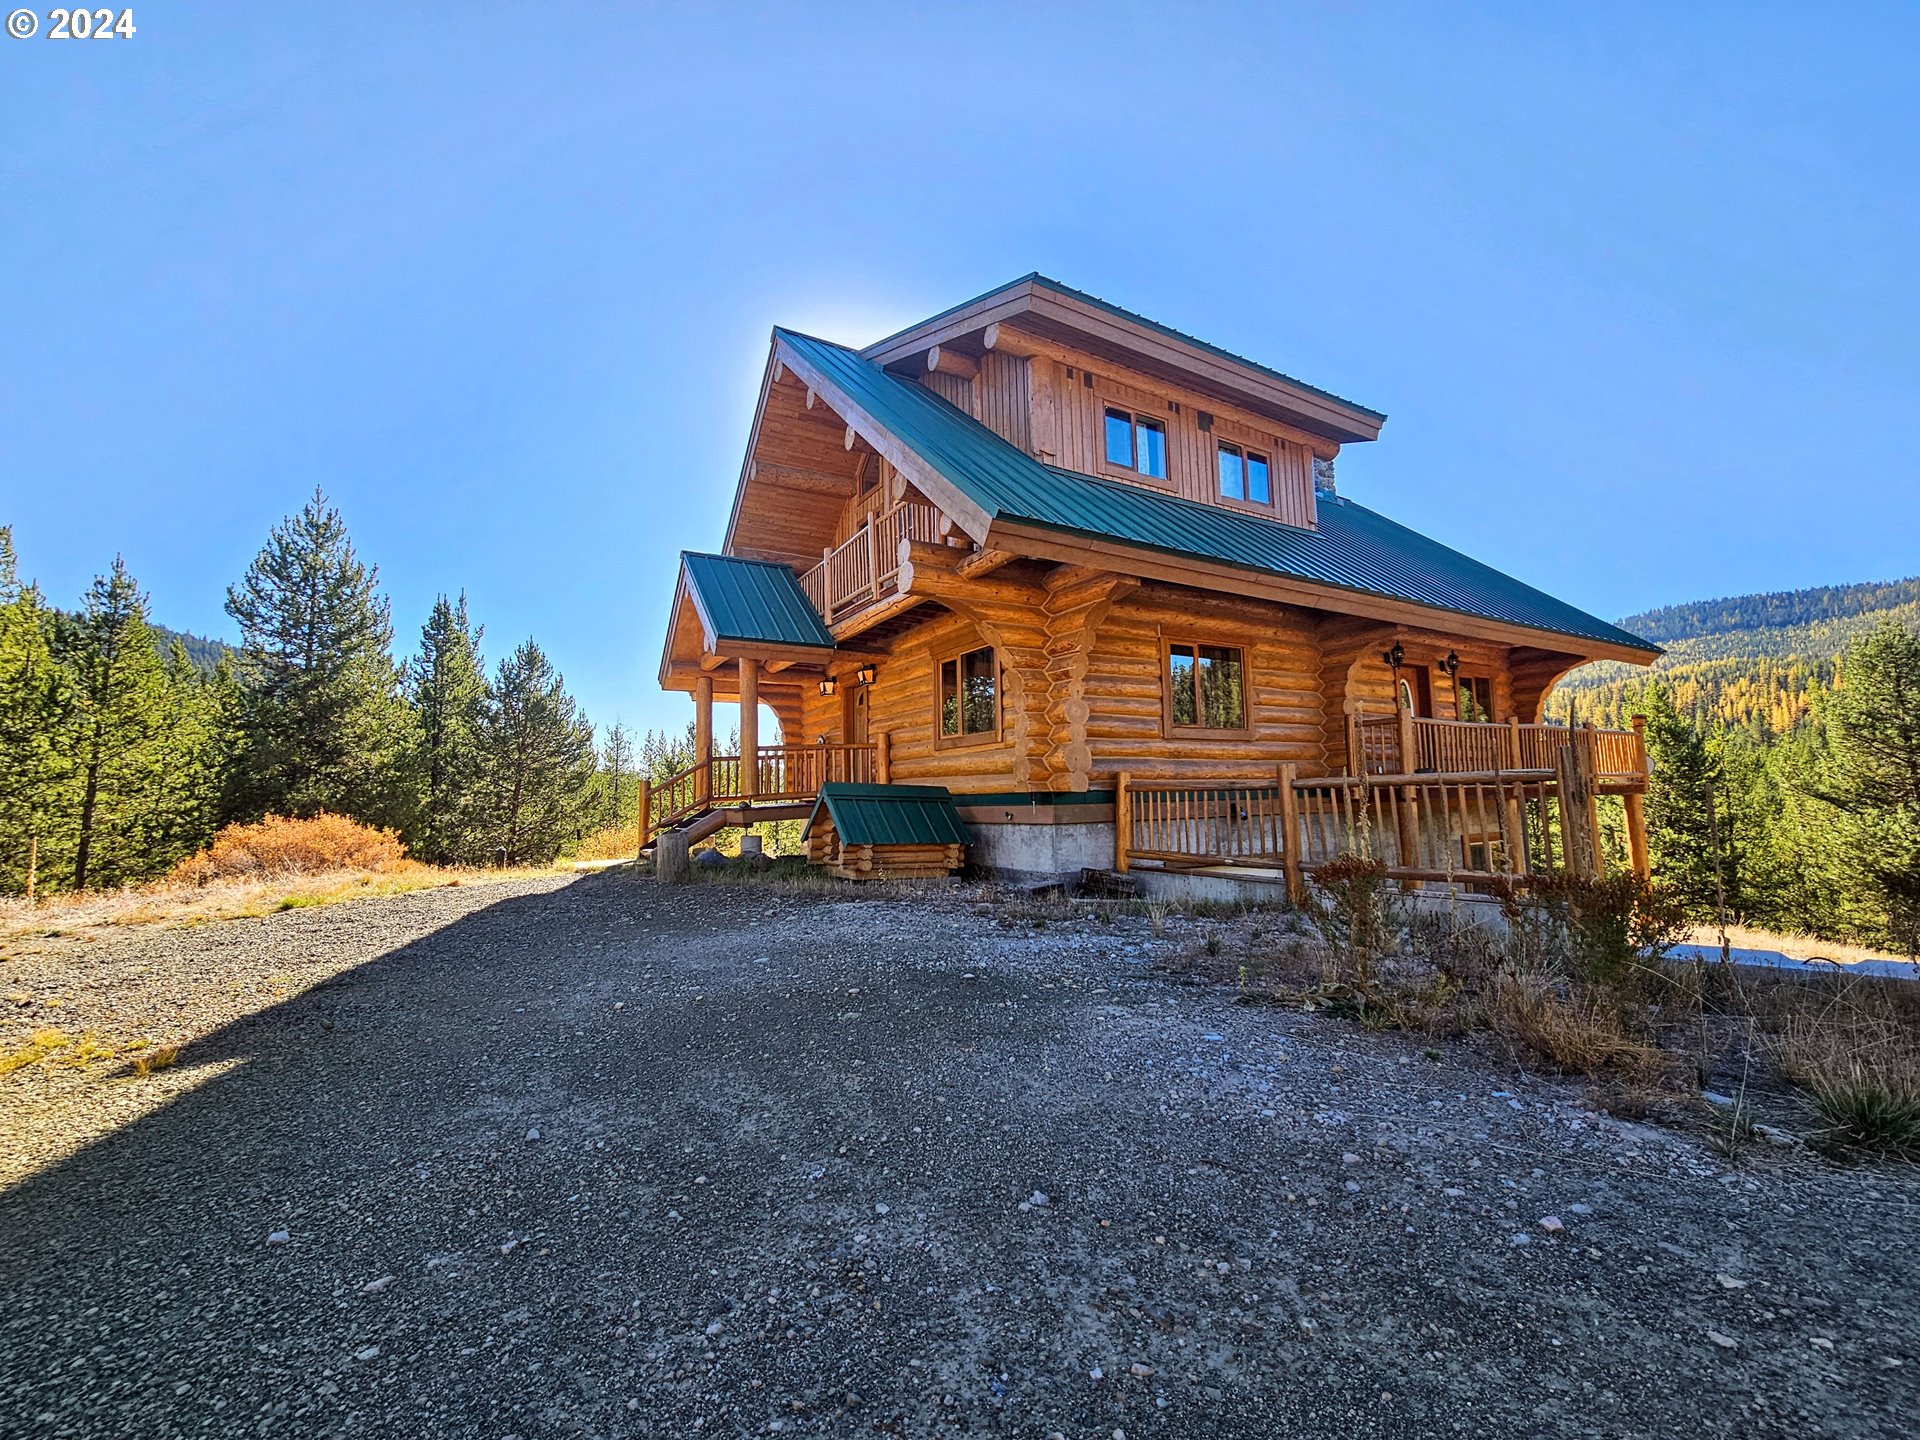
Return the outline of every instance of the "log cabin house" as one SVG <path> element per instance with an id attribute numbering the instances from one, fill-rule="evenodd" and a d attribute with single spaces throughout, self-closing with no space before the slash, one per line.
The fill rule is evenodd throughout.
<path id="1" fill-rule="evenodd" d="M 1062 877 L 1089 868 L 1271 876 L 1298 888 L 1313 867 L 1356 845 L 1377 851 L 1409 885 L 1602 864 L 1593 813 L 1600 795 L 1622 795 L 1634 865 L 1645 869 L 1641 735 L 1546 723 L 1545 700 L 1557 678 L 1590 659 L 1649 663 L 1656 646 L 1402 526 L 1335 489 L 1340 448 L 1375 440 L 1385 415 L 1034 274 L 858 350 L 776 328 L 726 534 L 718 553 L 685 553 L 672 600 L 659 682 L 694 699 L 697 762 L 647 795 L 641 844 L 671 826 L 697 838 L 724 824 L 810 813 L 823 784 L 943 786 L 966 828 L 971 864 L 1022 877 Z M 739 704 L 739 754 L 715 754 L 714 702 Z M 778 737 L 760 734 L 760 706 L 778 718 Z"/>

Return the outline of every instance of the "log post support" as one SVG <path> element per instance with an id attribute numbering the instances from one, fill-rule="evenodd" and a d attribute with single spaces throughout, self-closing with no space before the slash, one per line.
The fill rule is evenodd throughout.
<path id="1" fill-rule="evenodd" d="M 691 879 L 690 847 L 685 830 L 669 830 L 660 835 L 656 849 L 656 879 L 659 884 L 685 884 Z"/>
<path id="2" fill-rule="evenodd" d="M 1634 874 L 1643 880 L 1650 879 L 1650 860 L 1644 808 L 1644 797 L 1637 791 L 1623 795 L 1631 866 Z"/>
<path id="3" fill-rule="evenodd" d="M 1414 715 L 1410 708 L 1403 705 L 1398 708 L 1398 739 L 1399 749 L 1398 766 L 1400 773 L 1411 774 L 1418 768 L 1417 764 Z"/>
<path id="4" fill-rule="evenodd" d="M 1283 867 L 1290 901 L 1298 908 L 1305 903 L 1304 881 L 1301 860 L 1302 845 L 1296 785 L 1298 766 L 1293 763 L 1283 763 L 1278 768 L 1278 775 Z"/>
<path id="5" fill-rule="evenodd" d="M 695 759 L 697 767 L 694 779 L 695 801 L 703 806 L 712 798 L 713 729 L 712 725 L 713 681 L 710 675 L 702 674 L 695 681 L 694 697 L 695 709 Z"/>
<path id="6" fill-rule="evenodd" d="M 884 785 L 891 783 L 890 731 L 883 730 L 877 733 L 874 741 L 875 749 L 875 774 L 877 783 Z"/>
<path id="7" fill-rule="evenodd" d="M 1560 748 L 1556 766 L 1564 867 L 1579 878 L 1595 878 L 1598 874 L 1598 853 L 1596 815 L 1591 786 L 1590 753 L 1574 738 Z"/>
<path id="8" fill-rule="evenodd" d="M 651 838 L 651 781 L 643 776 L 638 783 L 638 816 L 637 820 L 638 838 L 636 853 L 636 861 L 645 850 Z"/>
<path id="9" fill-rule="evenodd" d="M 1129 867 L 1129 852 L 1131 848 L 1131 811 L 1129 793 L 1130 778 L 1128 772 L 1120 771 L 1116 778 L 1115 801 L 1115 850 L 1114 869 L 1117 874 L 1127 874 Z"/>
<path id="10" fill-rule="evenodd" d="M 743 799 L 751 799 L 758 794 L 759 706 L 760 661 L 749 656 L 739 659 L 739 680 L 740 792 Z"/>
<path id="11" fill-rule="evenodd" d="M 1358 717 L 1349 710 L 1345 718 L 1346 737 L 1348 761 L 1347 774 L 1351 776 L 1359 776 L 1365 773 L 1364 755 L 1362 750 L 1360 724 Z"/>

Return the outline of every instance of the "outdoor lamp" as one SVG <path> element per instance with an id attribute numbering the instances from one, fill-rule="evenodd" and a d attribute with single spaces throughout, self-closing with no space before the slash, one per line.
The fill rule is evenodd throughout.
<path id="1" fill-rule="evenodd" d="M 869 686 L 874 683 L 877 673 L 876 667 L 870 663 L 860 667 L 855 673 L 855 679 L 861 686 Z"/>
<path id="2" fill-rule="evenodd" d="M 1446 657 L 1440 662 L 1442 667 L 1450 677 L 1456 677 L 1461 662 L 1456 652 L 1450 651 Z"/>
<path id="3" fill-rule="evenodd" d="M 1401 668 L 1405 660 L 1405 651 L 1402 642 L 1396 641 L 1392 648 L 1382 653 L 1382 658 L 1389 668 L 1396 672 Z"/>
<path id="4" fill-rule="evenodd" d="M 824 697 L 829 697 L 837 693 L 837 680 L 829 675 L 820 681 L 818 687 L 819 694 Z"/>

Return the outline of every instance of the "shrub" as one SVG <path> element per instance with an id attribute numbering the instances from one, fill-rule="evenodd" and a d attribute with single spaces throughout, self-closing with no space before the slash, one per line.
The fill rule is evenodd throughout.
<path id="1" fill-rule="evenodd" d="M 1807 1090 L 1829 1128 L 1827 1139 L 1836 1146 L 1909 1159 L 1920 1159 L 1920 1048 L 1911 1031 L 1892 1019 L 1850 1007 L 1836 1006 L 1817 1016 L 1799 1016 L 1788 1020 L 1780 1044 L 1780 1060 L 1787 1075 Z"/>
<path id="2" fill-rule="evenodd" d="M 405 851 L 395 831 L 366 826 L 347 817 L 324 812 L 309 818 L 269 816 L 254 824 L 231 824 L 217 833 L 208 849 L 179 863 L 171 878 L 196 883 L 236 877 L 269 878 L 344 869 L 382 871 L 396 868 L 406 862 Z"/>
<path id="3" fill-rule="evenodd" d="M 1350 984 L 1365 995 L 1373 989 L 1375 960 L 1397 945 L 1404 920 L 1403 909 L 1388 882 L 1386 861 L 1351 851 L 1320 867 L 1313 875 L 1315 888 L 1306 909 L 1307 919 L 1327 949 L 1330 982 Z"/>
<path id="4" fill-rule="evenodd" d="M 1539 976 L 1503 976 L 1494 986 L 1488 1007 L 1488 1021 L 1496 1032 L 1565 1072 L 1589 1075 L 1611 1073 L 1642 1081 L 1655 1079 L 1668 1065 L 1657 1050 L 1626 1031 L 1613 996 L 1603 988 L 1560 987 Z"/>
<path id="5" fill-rule="evenodd" d="M 1669 893 L 1629 871 L 1598 878 L 1589 878 L 1553 871 L 1537 878 L 1532 885 L 1533 900 L 1564 937 L 1567 954 L 1579 979 L 1615 986 L 1627 980 L 1638 961 L 1661 959 L 1679 939 L 1686 926 L 1686 917 Z"/>

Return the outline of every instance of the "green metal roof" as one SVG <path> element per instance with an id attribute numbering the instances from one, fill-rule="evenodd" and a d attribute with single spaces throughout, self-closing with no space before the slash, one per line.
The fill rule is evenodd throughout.
<path id="1" fill-rule="evenodd" d="M 716 640 L 831 648 L 835 641 L 801 588 L 794 570 L 784 565 L 695 552 L 682 552 L 682 563 L 689 593 L 706 626 L 713 632 Z"/>
<path id="2" fill-rule="evenodd" d="M 946 844 L 968 844 L 971 838 L 955 811 L 953 797 L 944 787 L 924 786 L 830 783 L 821 787 L 816 805 L 803 834 L 809 834 L 824 810 L 830 817 L 843 845 Z"/>
<path id="3" fill-rule="evenodd" d="M 1311 530 L 1126 484 L 1046 466 L 923 386 L 892 374 L 844 347 L 782 329 L 776 335 L 983 511 L 988 516 L 1294 578 L 1341 589 L 1657 654 L 1659 647 L 1342 497 L 1319 496 L 1317 529 Z"/>

